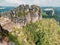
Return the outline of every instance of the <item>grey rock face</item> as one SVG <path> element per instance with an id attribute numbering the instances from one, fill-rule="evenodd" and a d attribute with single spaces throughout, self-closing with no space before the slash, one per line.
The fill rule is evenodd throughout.
<path id="1" fill-rule="evenodd" d="M 42 11 L 41 8 L 38 6 L 34 5 L 28 6 L 30 5 L 22 5 L 24 4 L 20 5 L 19 7 L 15 8 L 9 12 L 8 13 L 4 13 L 3 16 L 8 16 L 10 18 L 8 19 L 12 19 L 10 20 L 16 23 L 16 24 L 20 24 L 20 26 L 23 26 L 31 22 L 35 22 L 42 19 L 42 13 L 41 15 Z"/>
<path id="2" fill-rule="evenodd" d="M 28 15 L 25 15 L 26 20 L 26 24 L 30 23 L 31 19 L 30 13 L 26 14 Z"/>

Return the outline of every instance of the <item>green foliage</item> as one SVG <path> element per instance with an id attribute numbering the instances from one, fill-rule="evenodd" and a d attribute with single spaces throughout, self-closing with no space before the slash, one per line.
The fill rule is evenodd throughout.
<path id="1" fill-rule="evenodd" d="M 42 12 L 42 16 L 49 16 L 44 12 Z"/>
<path id="2" fill-rule="evenodd" d="M 58 27 L 60 27 L 58 23 L 59 22 L 55 22 L 57 21 L 53 19 L 44 19 L 40 21 L 35 23 L 31 23 L 23 27 L 22 29 L 14 28 L 13 32 L 10 33 L 17 38 L 14 39 L 18 41 L 14 41 L 16 44 L 17 42 L 20 43 L 15 45 L 60 45 L 60 38 L 59 34 L 60 32 L 60 28 Z M 12 37 L 13 39 L 15 38 L 13 37 Z"/>
<path id="3" fill-rule="evenodd" d="M 19 13 L 18 11 L 18 16 L 24 16 L 28 14 L 30 12 L 28 11 L 29 12 L 21 11 Z"/>
<path id="4" fill-rule="evenodd" d="M 57 33 L 59 29 L 58 23 L 54 19 L 43 19 L 42 21 L 39 22 L 36 22 L 35 24 L 31 24 L 29 26 L 27 26 L 28 30 L 30 30 L 31 31 L 32 30 L 32 32 L 30 32 L 34 34 L 34 41 L 36 41 L 35 43 L 36 43 L 36 45 L 55 45 L 55 44 L 59 44 L 59 42 L 57 42 L 58 41 L 58 37 L 57 38 L 58 34 Z M 36 34 L 36 35 L 35 35 Z M 37 38 L 37 39 L 36 39 Z"/>
<path id="5" fill-rule="evenodd" d="M 24 11 L 20 11 L 19 13 L 18 11 L 18 16 L 24 16 L 25 14 L 25 12 Z"/>

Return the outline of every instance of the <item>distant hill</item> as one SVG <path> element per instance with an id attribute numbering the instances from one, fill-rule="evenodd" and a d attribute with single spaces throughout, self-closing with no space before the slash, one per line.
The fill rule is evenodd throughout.
<path id="1" fill-rule="evenodd" d="M 0 13 L 8 12 L 9 11 L 15 8 L 16 7 L 8 6 L 0 6 Z"/>

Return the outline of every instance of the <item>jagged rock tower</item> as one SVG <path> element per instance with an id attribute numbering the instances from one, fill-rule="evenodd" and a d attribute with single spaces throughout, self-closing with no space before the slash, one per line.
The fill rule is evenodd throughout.
<path id="1" fill-rule="evenodd" d="M 2 16 L 6 16 L 10 19 L 12 19 L 10 20 L 14 22 L 21 27 L 26 25 L 27 24 L 31 22 L 35 22 L 41 20 L 42 18 L 42 9 L 38 6 L 34 5 L 28 6 L 30 5 L 22 5 L 24 4 L 20 5 L 19 7 L 15 8 L 9 12 L 7 13 L 2 14 Z"/>

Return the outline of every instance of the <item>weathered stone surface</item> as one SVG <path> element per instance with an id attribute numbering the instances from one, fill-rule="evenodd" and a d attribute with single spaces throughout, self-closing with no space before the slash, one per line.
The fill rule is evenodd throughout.
<path id="1" fill-rule="evenodd" d="M 35 22 L 42 19 L 42 11 L 40 7 L 35 5 L 31 5 L 30 7 L 29 5 L 24 5 L 22 4 L 22 5 L 20 5 L 19 7 L 15 8 L 12 10 L 6 13 L 1 14 L 1 17 L 4 17 L 0 20 L 0 23 L 1 25 L 5 25 L 5 27 L 3 27 L 7 29 L 8 26 L 9 30 L 11 30 L 12 27 L 14 25 L 14 26 L 17 25 L 17 27 L 22 27 L 22 26 L 25 26 L 27 24 L 31 22 Z M 14 22 L 15 24 L 12 23 L 10 22 Z M 5 25 L 5 22 L 6 22 L 6 25 Z M 7 18 L 6 18 L 7 17 Z M 5 18 L 6 18 L 6 19 Z M 10 26 L 10 27 L 9 27 Z"/>
<path id="2" fill-rule="evenodd" d="M 10 32 L 12 32 L 12 30 L 14 27 L 18 27 L 19 26 L 15 26 L 17 25 L 13 22 L 7 17 L 1 17 L 0 20 L 0 24 L 2 27 Z"/>
<path id="3" fill-rule="evenodd" d="M 27 13 L 25 16 L 27 25 L 29 22 L 30 24 L 31 18 L 30 13 Z"/>

